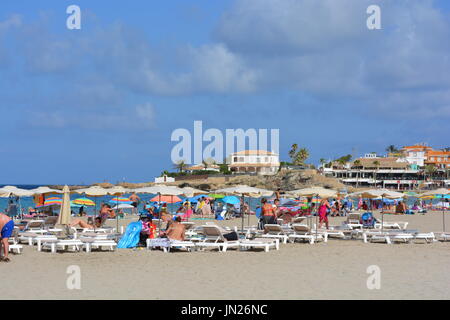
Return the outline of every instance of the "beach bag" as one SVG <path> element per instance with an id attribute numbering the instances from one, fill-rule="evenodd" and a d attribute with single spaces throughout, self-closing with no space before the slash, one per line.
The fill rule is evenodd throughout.
<path id="1" fill-rule="evenodd" d="M 120 240 L 117 246 L 117 248 L 133 248 L 137 246 L 139 242 L 140 238 L 140 233 L 142 229 L 142 223 L 139 221 L 135 222 L 132 222 L 128 225 L 124 234 Z"/>

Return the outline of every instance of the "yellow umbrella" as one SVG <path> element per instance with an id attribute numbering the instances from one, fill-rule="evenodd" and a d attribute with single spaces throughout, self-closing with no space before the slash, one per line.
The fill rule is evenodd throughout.
<path id="1" fill-rule="evenodd" d="M 63 194 L 62 203 L 60 211 L 58 218 L 57 223 L 61 225 L 69 225 L 70 223 L 71 218 L 70 197 L 70 192 L 69 188 L 66 184 L 63 189 Z"/>

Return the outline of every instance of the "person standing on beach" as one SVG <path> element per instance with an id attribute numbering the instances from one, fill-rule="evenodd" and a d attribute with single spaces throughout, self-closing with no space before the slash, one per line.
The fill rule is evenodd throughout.
<path id="1" fill-rule="evenodd" d="M 329 228 L 329 224 L 328 219 L 327 212 L 331 207 L 327 200 L 325 199 L 323 199 L 320 204 L 319 207 L 318 211 L 319 217 L 319 224 L 318 228 L 320 229 L 321 228 L 324 221 L 327 229 Z"/>
<path id="2" fill-rule="evenodd" d="M 11 261 L 8 257 L 9 249 L 9 241 L 8 241 L 12 234 L 14 229 L 14 223 L 12 219 L 8 216 L 3 213 L 0 213 L 0 230 L 1 234 L 0 237 L 1 245 L 3 249 L 3 256 L 2 256 L 0 261 L 7 262 Z"/>
<path id="3" fill-rule="evenodd" d="M 134 207 L 132 211 L 133 211 L 134 214 L 137 214 L 137 208 L 139 204 L 140 200 L 140 198 L 134 191 L 130 197 L 129 198 L 131 202 L 132 200 L 132 204 L 130 204 Z"/>
<path id="4" fill-rule="evenodd" d="M 267 199 L 266 198 L 262 198 L 261 202 L 262 206 L 261 208 L 263 220 L 263 226 L 266 224 L 276 224 L 276 212 L 272 204 L 267 203 Z"/>

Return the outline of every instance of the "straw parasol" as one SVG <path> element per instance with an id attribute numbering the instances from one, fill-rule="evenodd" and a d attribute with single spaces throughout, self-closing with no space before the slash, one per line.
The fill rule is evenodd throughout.
<path id="1" fill-rule="evenodd" d="M 70 223 L 71 214 L 70 201 L 70 192 L 69 188 L 66 184 L 63 189 L 63 195 L 61 207 L 57 222 L 57 224 L 64 225 L 69 225 Z"/>
<path id="2" fill-rule="evenodd" d="M 118 196 L 122 195 L 125 193 L 129 192 L 129 190 L 121 186 L 114 186 L 114 187 L 106 189 L 107 194 L 111 195 L 116 196 L 116 207 L 120 206 L 119 205 L 119 198 Z M 118 233 L 119 229 L 119 218 L 117 213 L 116 215 L 116 229 Z"/>
<path id="3" fill-rule="evenodd" d="M 207 192 L 203 191 L 204 190 L 197 189 L 190 187 L 185 187 L 181 189 L 185 192 L 183 193 L 187 198 L 193 197 L 197 195 L 201 195 L 205 194 L 206 196 Z"/>
<path id="4" fill-rule="evenodd" d="M 88 196 L 95 197 L 99 197 L 104 196 L 108 194 L 107 190 L 102 187 L 98 186 L 90 186 L 92 187 L 79 189 L 72 191 L 79 194 L 84 194 Z M 97 200 L 95 203 L 95 214 L 97 214 Z"/>
<path id="5" fill-rule="evenodd" d="M 330 198 L 332 198 L 338 196 L 338 191 L 332 189 L 328 189 L 321 187 L 314 186 L 314 187 L 299 189 L 286 192 L 290 195 L 294 195 L 296 197 L 317 197 L 325 199 Z M 316 215 L 316 222 L 315 226 L 316 232 L 316 238 L 317 236 L 318 230 L 317 232 L 318 222 L 318 215 Z"/>
<path id="6" fill-rule="evenodd" d="M 159 185 L 155 185 L 155 186 L 139 188 L 131 190 L 134 191 L 132 192 L 138 193 L 157 194 L 158 196 L 159 202 L 161 202 L 161 196 L 169 196 L 173 197 L 174 196 L 183 195 L 184 193 L 183 189 L 173 186 Z M 161 219 L 159 221 L 158 229 L 160 229 L 161 225 Z M 160 212 L 160 219 L 161 218 L 161 214 Z"/>
<path id="7" fill-rule="evenodd" d="M 438 198 L 444 199 L 445 196 L 450 194 L 450 189 L 440 188 L 435 190 L 426 192 L 421 195 L 421 197 L 434 196 Z M 445 234 L 445 213 L 444 209 L 442 211 L 443 231 Z"/>
<path id="8" fill-rule="evenodd" d="M 383 201 L 383 198 L 391 199 L 395 199 L 404 198 L 408 196 L 407 194 L 394 191 L 386 189 L 369 189 L 353 193 L 348 196 L 353 197 L 359 197 L 371 199 L 380 198 L 380 196 Z M 382 219 L 382 226 L 381 230 L 383 231 L 384 227 L 384 217 L 383 206 L 382 209 L 381 213 Z"/>
<path id="9" fill-rule="evenodd" d="M 245 185 L 237 185 L 232 187 L 215 190 L 213 193 L 218 194 L 237 195 L 242 197 L 243 203 L 246 196 L 256 198 L 263 196 L 269 196 L 273 195 L 274 191 L 269 190 L 265 189 L 252 187 Z M 242 228 L 242 233 L 244 230 L 244 215 L 242 206 L 241 205 Z M 250 221 L 250 212 L 248 218 L 248 225 Z"/>

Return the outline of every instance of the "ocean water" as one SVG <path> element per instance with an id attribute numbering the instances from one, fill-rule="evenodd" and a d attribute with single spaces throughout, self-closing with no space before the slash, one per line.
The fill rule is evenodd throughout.
<path id="1" fill-rule="evenodd" d="M 100 209 L 101 203 L 104 202 L 109 204 L 114 207 L 117 203 L 109 201 L 116 196 L 106 195 L 108 196 L 94 197 L 86 197 L 90 199 L 96 203 L 97 207 L 94 206 L 90 207 L 85 207 L 85 210 L 88 215 L 96 215 Z M 29 207 L 35 208 L 35 204 L 32 197 L 21 197 L 18 201 L 18 205 L 24 209 L 24 213 L 28 212 Z M 143 210 L 143 202 L 148 201 L 157 195 L 145 194 L 139 194 L 141 201 L 140 205 L 138 206 L 138 210 Z M 7 208 L 9 199 L 7 198 L 0 198 L 0 212 L 3 212 Z M 25 189 L 33 189 L 38 187 L 42 185 L 14 185 L 18 188 Z M 176 211 L 180 204 L 168 204 L 168 208 L 170 212 Z M 70 196 L 71 200 L 76 200 L 74 199 L 85 197 L 80 194 L 71 194 Z M 59 211 L 59 207 L 54 206 L 54 212 L 56 215 Z M 55 195 L 49 195 L 49 197 L 53 197 L 53 196 L 61 198 L 62 196 L 60 193 Z M 79 208 L 75 207 L 71 209 L 76 213 L 78 213 Z M 128 197 L 132 194 L 125 194 L 119 197 Z M 125 209 L 124 211 L 131 212 L 131 209 Z M 1 188 L 6 185 L 0 185 Z"/>

